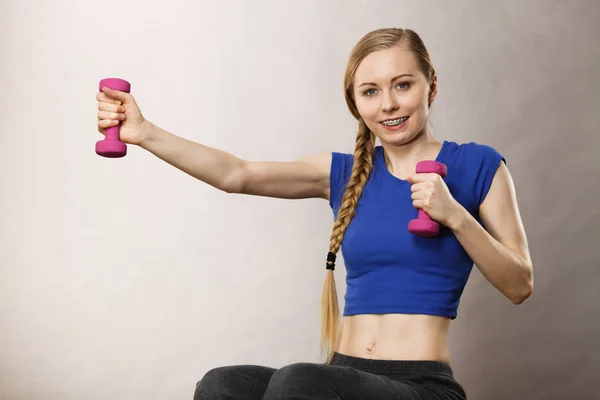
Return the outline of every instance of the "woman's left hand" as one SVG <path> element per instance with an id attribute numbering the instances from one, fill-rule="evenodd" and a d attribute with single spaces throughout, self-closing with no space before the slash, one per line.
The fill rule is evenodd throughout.
<path id="1" fill-rule="evenodd" d="M 420 173 L 408 178 L 408 182 L 412 184 L 411 189 L 412 192 L 413 206 L 424 211 L 434 220 L 450 228 L 453 222 L 457 220 L 463 207 L 454 199 L 444 181 L 440 175 L 433 173 Z"/>

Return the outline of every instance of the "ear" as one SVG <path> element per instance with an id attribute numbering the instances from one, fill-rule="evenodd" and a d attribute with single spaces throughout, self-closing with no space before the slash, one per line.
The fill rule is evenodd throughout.
<path id="1" fill-rule="evenodd" d="M 430 92 L 428 97 L 428 101 L 431 105 L 435 99 L 437 94 L 437 75 L 434 74 L 432 81 L 430 85 Z"/>

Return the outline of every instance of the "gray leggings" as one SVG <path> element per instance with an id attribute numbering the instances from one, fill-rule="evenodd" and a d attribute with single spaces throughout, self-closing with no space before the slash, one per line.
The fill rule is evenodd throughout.
<path id="1" fill-rule="evenodd" d="M 335 353 L 330 365 L 304 362 L 291 364 L 278 369 L 255 365 L 239 365 L 220 367 L 208 371 L 195 387 L 194 400 L 314 400 L 421 400 L 466 400 L 466 395 L 461 385 L 454 379 L 451 367 L 446 363 L 434 361 L 377 360 L 361 358 Z"/>

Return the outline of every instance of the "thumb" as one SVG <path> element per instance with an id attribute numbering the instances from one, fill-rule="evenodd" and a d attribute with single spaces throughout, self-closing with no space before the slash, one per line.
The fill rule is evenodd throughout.
<path id="1" fill-rule="evenodd" d="M 129 100 L 129 94 L 118 90 L 114 90 L 107 87 L 103 87 L 103 92 L 108 96 L 115 99 L 120 100 L 123 104 L 131 102 Z"/>

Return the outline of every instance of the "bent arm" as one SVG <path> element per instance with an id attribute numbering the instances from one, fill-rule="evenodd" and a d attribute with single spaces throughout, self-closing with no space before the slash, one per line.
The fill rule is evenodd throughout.
<path id="1" fill-rule="evenodd" d="M 148 123 L 140 146 L 164 161 L 199 180 L 225 192 L 291 199 L 312 198 L 311 197 L 329 199 L 329 179 L 332 154 L 325 152 L 297 160 L 288 162 L 254 161 L 244 160 L 223 150 L 209 147 L 177 136 L 153 124 Z"/>
<path id="2" fill-rule="evenodd" d="M 514 185 L 506 164 L 501 162 L 497 170 L 486 198 L 480 206 L 480 216 L 485 229 L 463 208 L 449 226 L 465 250 L 488 281 L 515 304 L 520 304 L 529 297 L 533 289 L 533 270 L 525 232 L 518 207 Z"/>

